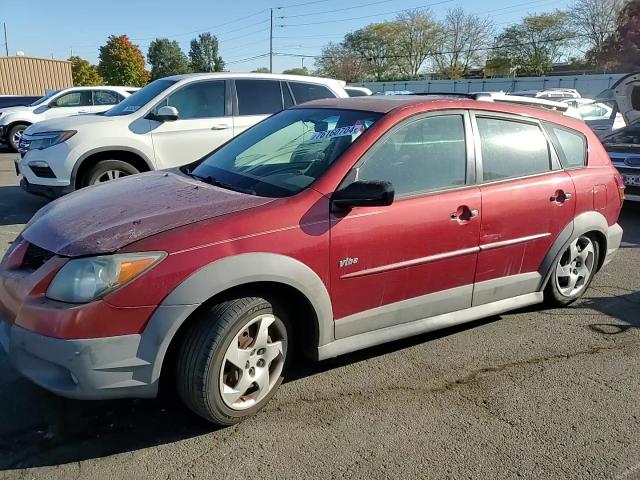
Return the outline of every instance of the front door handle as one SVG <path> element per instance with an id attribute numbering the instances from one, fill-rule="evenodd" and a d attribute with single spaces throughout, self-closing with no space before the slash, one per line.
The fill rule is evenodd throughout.
<path id="1" fill-rule="evenodd" d="M 231 126 L 227 124 L 218 124 L 211 127 L 211 130 L 225 130 L 231 128 Z"/>
<path id="2" fill-rule="evenodd" d="M 465 205 L 458 207 L 458 209 L 450 214 L 450 220 L 456 220 L 460 223 L 464 223 L 469 221 L 470 219 L 479 215 L 479 209 L 470 209 L 468 206 Z"/>
<path id="3" fill-rule="evenodd" d="M 564 203 L 572 198 L 572 194 L 564 192 L 564 190 L 559 189 L 551 196 L 549 200 L 554 203 L 559 204 L 564 204 Z"/>

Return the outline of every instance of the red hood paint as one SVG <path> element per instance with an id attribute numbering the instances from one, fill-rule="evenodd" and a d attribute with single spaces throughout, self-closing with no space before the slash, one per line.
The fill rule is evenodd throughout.
<path id="1" fill-rule="evenodd" d="M 51 203 L 41 209 L 33 218 L 22 233 L 23 238 L 40 247 L 63 256 L 74 257 L 96 254 L 111 253 L 133 242 L 173 228 L 266 204 L 275 199 L 254 196 L 215 187 L 174 172 L 149 172 L 81 190 Z"/>

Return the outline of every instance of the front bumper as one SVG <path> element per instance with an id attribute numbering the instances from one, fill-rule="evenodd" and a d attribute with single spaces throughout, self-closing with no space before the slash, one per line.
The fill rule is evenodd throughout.
<path id="1" fill-rule="evenodd" d="M 20 187 L 27 192 L 36 195 L 51 199 L 55 199 L 73 192 L 74 188 L 70 185 L 62 186 L 57 186 L 34 184 L 30 183 L 24 176 L 20 181 Z"/>
<path id="2" fill-rule="evenodd" d="M 140 334 L 91 339 L 67 340 L 44 336 L 0 320 L 0 345 L 7 354 L 12 365 L 23 375 L 42 387 L 63 397 L 78 399 L 148 398 L 157 396 L 158 381 L 151 382 L 147 381 L 152 375 L 153 365 L 137 356 L 142 339 Z"/>

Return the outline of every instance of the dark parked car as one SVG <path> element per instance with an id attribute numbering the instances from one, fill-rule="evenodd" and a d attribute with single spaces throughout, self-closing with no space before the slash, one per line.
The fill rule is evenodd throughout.
<path id="1" fill-rule="evenodd" d="M 40 96 L 22 96 L 4 95 L 0 95 L 0 109 L 3 108 L 17 106 L 26 106 L 31 104 L 42 97 Z"/>

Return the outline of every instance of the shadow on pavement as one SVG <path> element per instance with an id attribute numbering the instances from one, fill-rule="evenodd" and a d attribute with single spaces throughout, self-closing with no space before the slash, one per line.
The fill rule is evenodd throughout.
<path id="1" fill-rule="evenodd" d="M 19 186 L 0 186 L 0 226 L 9 225 L 17 225 L 27 223 L 34 214 L 49 201 L 44 198 L 40 197 L 24 192 Z"/>

